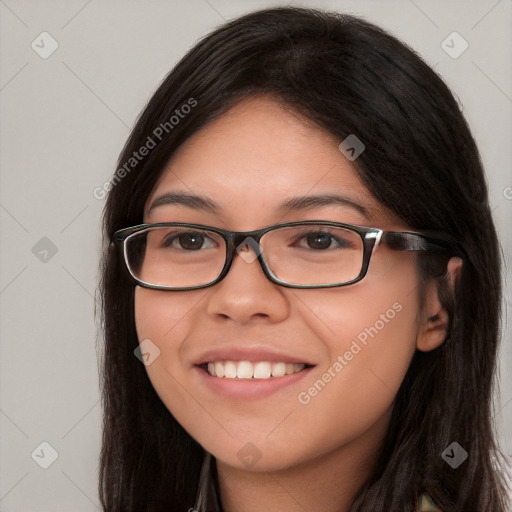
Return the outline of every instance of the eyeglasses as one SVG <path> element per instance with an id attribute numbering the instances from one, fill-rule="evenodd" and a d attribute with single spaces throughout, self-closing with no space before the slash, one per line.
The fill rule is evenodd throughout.
<path id="1" fill-rule="evenodd" d="M 218 283 L 227 275 L 236 252 L 249 264 L 257 259 L 268 279 L 276 284 L 293 288 L 321 288 L 345 286 L 361 281 L 367 272 L 372 253 L 379 244 L 384 244 L 391 249 L 403 251 L 425 251 L 443 253 L 454 249 L 454 244 L 447 240 L 416 232 L 399 232 L 335 222 L 311 220 L 279 224 L 252 231 L 236 232 L 206 225 L 174 222 L 139 225 L 115 231 L 112 242 L 122 247 L 125 264 L 135 283 L 143 287 L 162 290 L 188 290 L 208 287 Z"/>

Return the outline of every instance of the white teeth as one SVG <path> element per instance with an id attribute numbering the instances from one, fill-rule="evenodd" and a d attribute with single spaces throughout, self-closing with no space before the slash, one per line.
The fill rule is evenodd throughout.
<path id="1" fill-rule="evenodd" d="M 295 372 L 295 368 L 294 363 L 286 363 L 286 374 L 291 374 Z"/>
<path id="2" fill-rule="evenodd" d="M 257 379 L 267 379 L 271 377 L 279 377 L 300 372 L 305 368 L 305 364 L 301 363 L 269 362 L 263 361 L 254 363 L 247 361 L 215 361 L 207 364 L 207 370 L 210 375 L 220 378 Z"/>
<path id="3" fill-rule="evenodd" d="M 236 375 L 239 379 L 248 379 L 252 378 L 253 374 L 253 367 L 251 363 L 247 361 L 242 361 L 238 363 L 238 365 Z"/>
<path id="4" fill-rule="evenodd" d="M 236 378 L 237 374 L 237 365 L 235 362 L 231 361 L 226 361 L 224 365 L 224 377 L 233 379 Z"/>
<path id="5" fill-rule="evenodd" d="M 272 366 L 272 376 L 275 377 L 279 377 L 285 375 L 286 369 L 286 363 L 273 363 Z"/>
<path id="6" fill-rule="evenodd" d="M 253 374 L 254 378 L 259 379 L 265 379 L 270 377 L 271 375 L 271 367 L 270 363 L 266 362 L 258 362 L 254 364 Z"/>
<path id="7" fill-rule="evenodd" d="M 220 362 L 218 362 L 214 364 L 215 373 L 211 375 L 213 375 L 219 377 L 224 377 L 224 365 Z M 211 364 L 213 363 L 208 363 Z"/>

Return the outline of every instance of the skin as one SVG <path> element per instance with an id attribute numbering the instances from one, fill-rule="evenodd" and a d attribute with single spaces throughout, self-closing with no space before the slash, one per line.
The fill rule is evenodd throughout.
<path id="1" fill-rule="evenodd" d="M 225 511 L 343 511 L 373 469 L 390 419 L 394 398 L 416 349 L 432 350 L 444 341 L 448 317 L 439 302 L 434 283 L 426 283 L 424 308 L 420 312 L 419 289 L 420 282 L 413 253 L 394 251 L 380 245 L 373 255 L 367 276 L 357 284 L 340 288 L 300 290 L 283 287 L 268 281 L 257 261 L 249 263 L 237 255 L 226 278 L 211 288 L 182 292 L 149 290 L 137 286 L 135 296 L 136 329 L 140 340 L 149 338 L 162 352 L 146 371 L 161 400 L 189 434 L 216 458 Z M 144 222 L 192 222 L 242 231 L 288 221 L 322 219 L 393 230 L 407 230 L 408 226 L 381 205 L 363 185 L 349 160 L 339 151 L 336 137 L 298 118 L 267 95 L 245 99 L 186 141 L 170 160 L 147 201 Z M 259 400 L 230 400 L 204 387 L 192 362 L 209 347 L 231 344 L 275 348 L 316 364 L 306 380 Z M 306 404 L 299 403 L 298 393 L 309 389 L 350 346 L 360 332 L 371 326 L 397 302 L 402 308 L 323 389 Z M 290 196 L 338 192 L 365 207 L 367 215 L 349 206 L 327 205 L 281 215 L 276 206 Z M 177 190 L 208 196 L 223 207 L 217 214 L 176 204 L 160 206 L 148 212 L 152 201 L 163 193 Z M 247 467 L 236 453 L 249 442 L 256 446 L 262 457 L 251 467 Z M 456 262 L 450 262 L 449 271 L 457 272 Z"/>

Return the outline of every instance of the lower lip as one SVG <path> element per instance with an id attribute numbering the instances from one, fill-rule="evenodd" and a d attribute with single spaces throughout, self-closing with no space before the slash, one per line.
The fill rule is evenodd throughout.
<path id="1" fill-rule="evenodd" d="M 267 379 L 241 379 L 221 378 L 212 376 L 200 366 L 193 367 L 198 373 L 199 377 L 206 386 L 217 394 L 220 394 L 232 399 L 256 400 L 265 398 L 276 392 L 294 384 L 298 383 L 307 376 L 314 367 L 308 367 L 299 372 L 279 377 L 271 377 Z"/>

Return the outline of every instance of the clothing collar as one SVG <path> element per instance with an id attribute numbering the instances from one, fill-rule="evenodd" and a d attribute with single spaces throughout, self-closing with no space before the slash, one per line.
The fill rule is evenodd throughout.
<path id="1" fill-rule="evenodd" d="M 205 454 L 203 460 L 196 497 L 193 509 L 189 509 L 189 512 L 223 512 L 219 499 L 217 485 L 212 473 L 212 462 L 215 463 L 215 460 L 210 453 L 205 450 Z"/>

